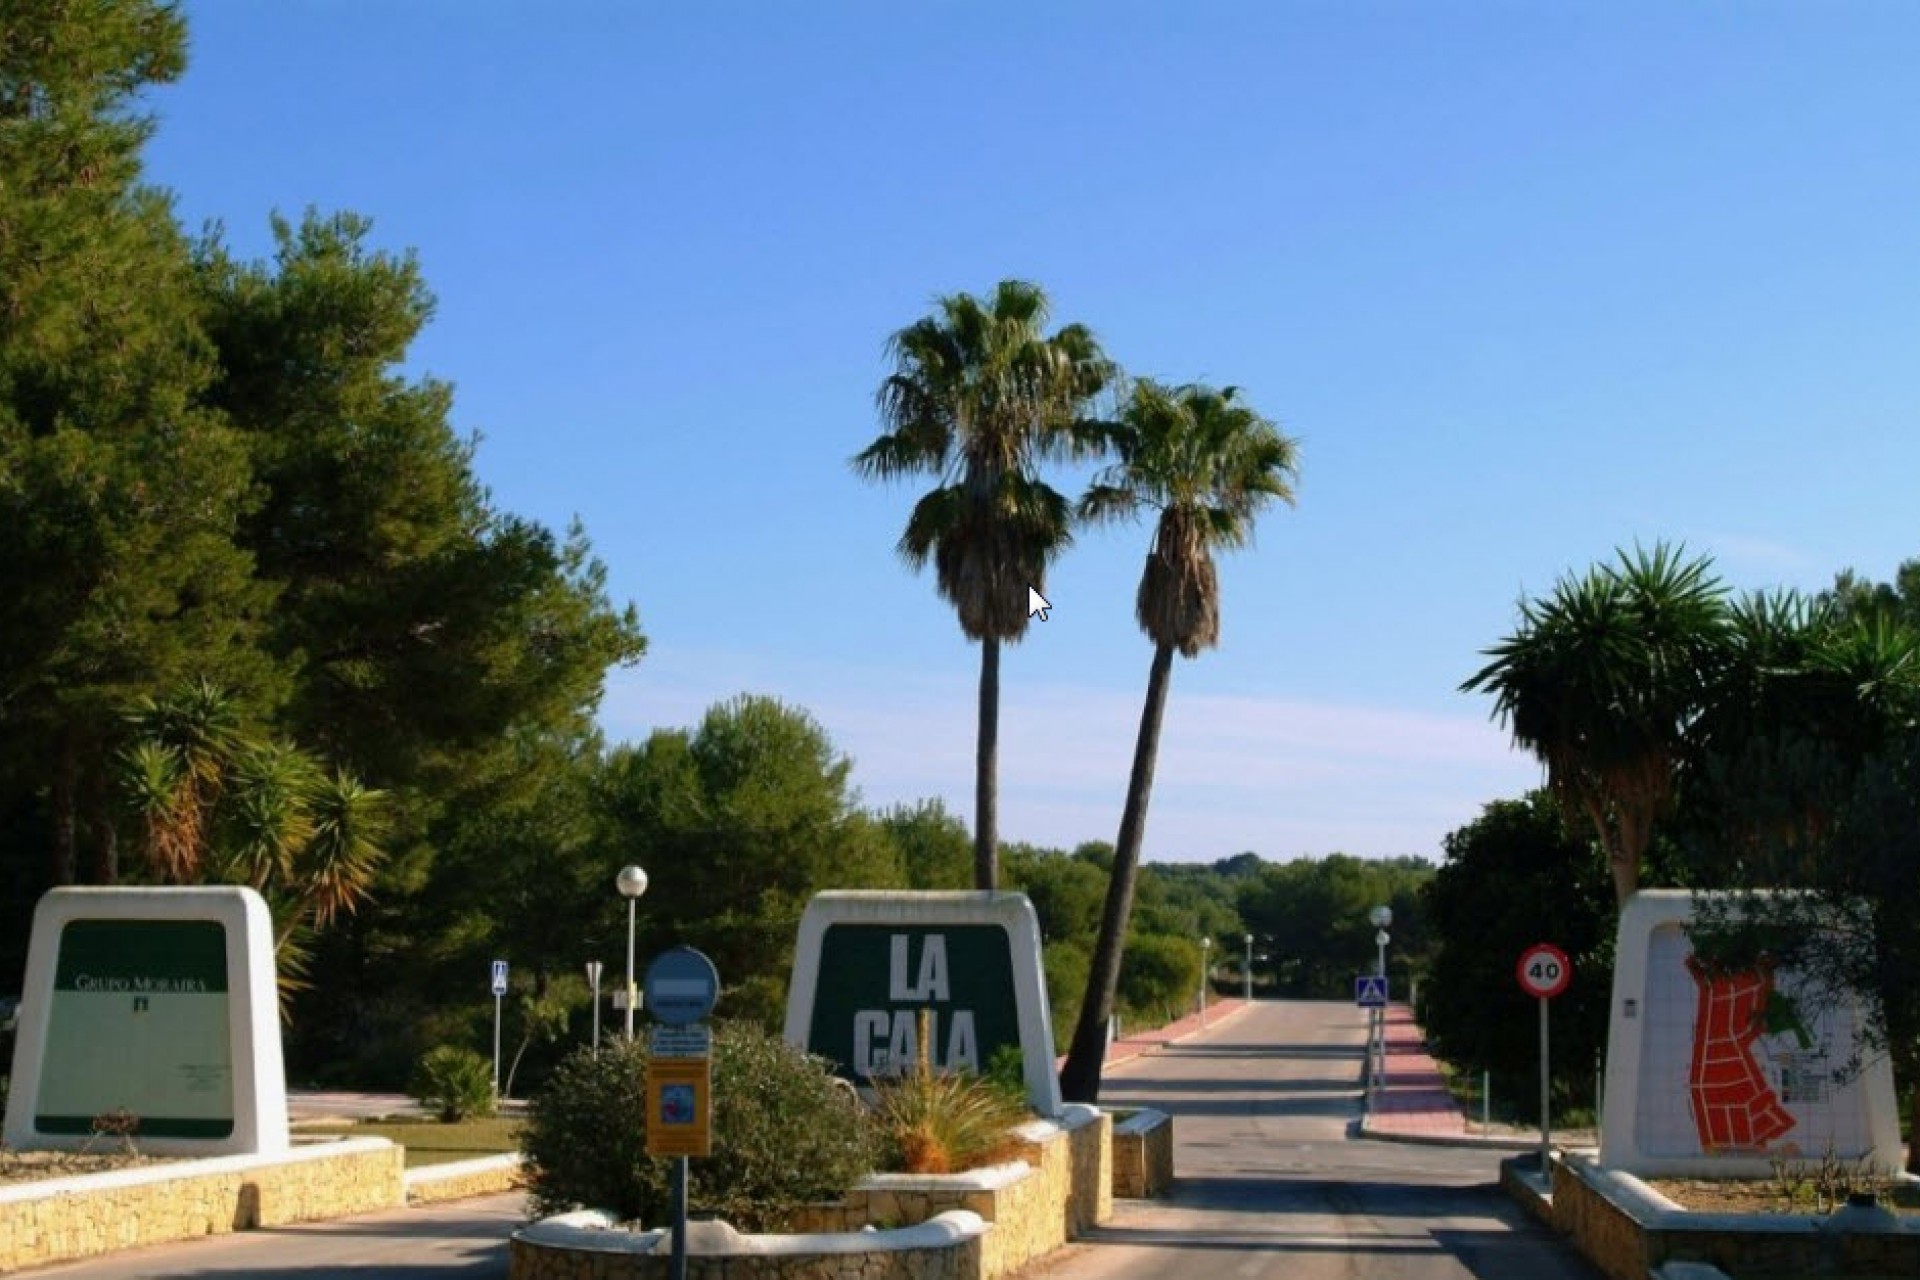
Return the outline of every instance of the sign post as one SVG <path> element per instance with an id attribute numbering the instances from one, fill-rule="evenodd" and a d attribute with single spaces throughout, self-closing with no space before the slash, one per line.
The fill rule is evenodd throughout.
<path id="1" fill-rule="evenodd" d="M 492 1084 L 493 1094 L 497 1100 L 499 1094 L 500 1080 L 502 1000 L 508 989 L 508 962 L 504 960 L 493 960 L 491 968 L 491 988 L 495 1006 Z"/>
<path id="2" fill-rule="evenodd" d="M 711 1154 L 711 1036 L 703 1021 L 714 1008 L 720 990 L 717 971 L 709 958 L 693 948 L 675 947 L 656 957 L 645 974 L 645 997 L 659 1023 L 651 1036 L 651 1060 L 647 1074 L 648 1107 L 647 1148 L 649 1156 L 673 1158 L 671 1280 L 686 1280 L 687 1158 Z"/>
<path id="3" fill-rule="evenodd" d="M 1376 1040 L 1377 1019 L 1384 1018 L 1384 1011 L 1389 999 L 1388 980 L 1384 974 L 1362 975 L 1355 976 L 1355 1005 L 1368 1010 L 1368 1037 L 1365 1074 L 1367 1087 L 1384 1086 L 1384 1042 Z"/>
<path id="4" fill-rule="evenodd" d="M 1549 1098 L 1549 1000 L 1566 990 L 1571 977 L 1571 965 L 1565 953 L 1553 944 L 1539 943 L 1527 949 L 1520 958 L 1516 968 L 1518 980 L 1524 991 L 1538 999 L 1539 1011 L 1541 1143 L 1540 1148 L 1540 1171 L 1543 1178 L 1548 1176 L 1550 1137 Z"/>
<path id="5" fill-rule="evenodd" d="M 592 1017 L 592 1048 L 596 1055 L 599 1047 L 601 1014 L 600 1004 L 601 980 L 604 966 L 598 960 L 587 962 L 585 967 L 591 990 L 593 1012 Z"/>

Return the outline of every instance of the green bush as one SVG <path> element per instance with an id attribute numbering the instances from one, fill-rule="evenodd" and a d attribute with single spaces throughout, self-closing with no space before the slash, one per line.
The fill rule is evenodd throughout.
<path id="1" fill-rule="evenodd" d="M 828 1073 L 825 1063 L 748 1024 L 724 1024 L 715 1032 L 712 1155 L 689 1161 L 689 1205 L 695 1211 L 717 1214 L 745 1231 L 778 1228 L 784 1214 L 799 1204 L 838 1197 L 874 1168 L 878 1146 L 875 1128 L 852 1092 Z M 583 1207 L 601 1208 L 630 1221 L 659 1224 L 668 1217 L 670 1161 L 646 1156 L 645 1086 L 648 1057 L 644 1041 L 615 1041 L 595 1052 L 583 1048 L 561 1063 L 531 1105 L 521 1138 L 534 1209 L 543 1215 Z"/>
<path id="2" fill-rule="evenodd" d="M 455 1122 L 471 1117 L 490 1117 L 495 1111 L 491 1063 L 484 1057 L 469 1048 L 442 1044 L 419 1059 L 410 1084 L 410 1095 L 444 1122 Z"/>

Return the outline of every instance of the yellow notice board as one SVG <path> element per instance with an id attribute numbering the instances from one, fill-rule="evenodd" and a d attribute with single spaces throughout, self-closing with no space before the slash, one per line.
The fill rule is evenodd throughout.
<path id="1" fill-rule="evenodd" d="M 647 1154 L 655 1157 L 710 1156 L 712 1103 L 710 1059 L 653 1059 L 647 1067 Z"/>

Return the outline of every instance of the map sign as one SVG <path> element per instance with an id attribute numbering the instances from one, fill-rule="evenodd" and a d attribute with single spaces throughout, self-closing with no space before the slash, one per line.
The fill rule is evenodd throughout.
<path id="1" fill-rule="evenodd" d="M 1861 1013 L 1851 1001 L 1817 998 L 1798 975 L 1764 960 L 1733 970 L 1717 970 L 1697 957 L 1688 933 L 1693 895 L 1670 891 L 1637 895 L 1623 912 L 1617 955 L 1602 1140 L 1602 1163 L 1632 1172 L 1692 1176 L 1765 1176 L 1775 1159 L 1835 1159 L 1897 1166 L 1901 1162 L 1889 1064 L 1861 1049 Z"/>

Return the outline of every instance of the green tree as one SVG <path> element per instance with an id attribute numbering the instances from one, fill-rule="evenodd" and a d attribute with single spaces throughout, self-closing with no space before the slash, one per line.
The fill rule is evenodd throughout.
<path id="1" fill-rule="evenodd" d="M 1378 952 L 1368 914 L 1374 906 L 1387 905 L 1395 912 L 1388 970 L 1408 973 L 1424 966 L 1430 930 L 1418 896 L 1433 873 L 1432 866 L 1421 859 L 1365 860 L 1338 853 L 1320 859 L 1299 859 L 1283 864 L 1269 864 L 1240 884 L 1238 903 L 1246 928 L 1260 939 L 1273 967 L 1278 989 L 1289 995 L 1310 998 L 1351 998 L 1353 975 L 1373 970 Z M 1403 981 L 1395 981 L 1396 990 L 1405 990 Z"/>
<path id="2" fill-rule="evenodd" d="M 1160 934 L 1138 934 L 1128 940 L 1117 991 L 1117 1002 L 1129 1016 L 1151 1022 L 1174 1018 L 1191 1009 L 1197 999 L 1202 976 L 1202 949 L 1196 939 Z"/>
<path id="3" fill-rule="evenodd" d="M 266 694 L 275 682 L 254 647 L 254 622 L 270 599 L 230 534 L 252 499 L 244 449 L 225 424 L 198 404 L 211 367 L 194 311 L 189 253 L 165 194 L 142 184 L 139 155 L 152 123 L 134 109 L 145 92 L 176 79 L 184 67 L 185 33 L 174 7 L 140 0 L 103 0 L 85 5 L 27 0 L 9 7 L 0 37 L 0 351 L 0 595 L 0 699 L 8 729 L 0 769 L 7 804 L 35 812 L 46 863 L 39 883 L 112 882 L 119 871 L 111 776 L 127 703 L 196 675 L 214 675 L 250 696 Z"/>
<path id="4" fill-rule="evenodd" d="M 1419 1018 L 1436 1054 L 1465 1072 L 1494 1071 L 1497 1094 L 1532 1100 L 1538 1091 L 1524 1086 L 1538 1069 L 1537 1010 L 1515 980 L 1515 964 L 1528 946 L 1545 941 L 1561 947 L 1572 960 L 1574 980 L 1552 1009 L 1555 1085 L 1563 1097 L 1591 1103 L 1592 1063 L 1606 1042 L 1613 958 L 1613 916 L 1607 907 L 1608 875 L 1581 840 L 1571 837 L 1549 792 L 1537 790 L 1521 799 L 1490 802 L 1476 820 L 1445 838 L 1445 860 L 1422 894 L 1421 905 L 1437 941 L 1420 998 Z"/>
<path id="5" fill-rule="evenodd" d="M 1097 1101 L 1105 1052 L 1107 1023 L 1118 987 L 1174 651 L 1191 658 L 1218 643 L 1220 599 L 1213 549 L 1243 547 L 1251 538 L 1253 518 L 1274 499 L 1291 503 L 1297 466 L 1297 445 L 1239 399 L 1235 389 L 1217 390 L 1196 384 L 1172 390 L 1145 380 L 1136 384 L 1109 439 L 1120 460 L 1105 470 L 1083 500 L 1082 511 L 1094 520 L 1125 516 L 1147 506 L 1160 512 L 1136 600 L 1136 619 L 1155 647 L 1108 891 L 1076 1033 L 1060 1079 L 1063 1095 L 1073 1101 Z"/>
<path id="6" fill-rule="evenodd" d="M 1113 378 L 1113 368 L 1086 327 L 1071 324 L 1047 334 L 1048 300 L 1039 286 L 1008 279 L 985 301 L 963 292 L 938 299 L 935 313 L 894 334 L 887 346 L 895 367 L 877 393 L 885 432 L 852 460 L 861 476 L 882 480 L 930 474 L 939 484 L 916 503 L 897 546 L 915 570 L 933 562 L 939 594 L 955 607 L 964 635 L 982 644 L 976 769 L 975 888 L 997 888 L 997 760 L 1000 646 L 1023 638 L 1028 625 L 1028 590 L 1044 590 L 1046 568 L 1070 542 L 1071 505 L 1036 474 L 1040 464 L 1086 452 L 1087 434 L 1078 428 L 1089 406 Z"/>
<path id="7" fill-rule="evenodd" d="M 1678 551 L 1661 544 L 1595 567 L 1582 577 L 1563 577 L 1548 600 L 1522 600 L 1520 628 L 1484 654 L 1493 659 L 1460 687 L 1495 697 L 1494 715 L 1511 729 L 1515 742 L 1540 758 L 1562 813 L 1581 815 L 1608 862 L 1617 903 L 1623 903 L 1638 887 L 1640 870 L 1658 819 L 1671 810 L 1688 735 L 1724 654 L 1728 624 L 1725 590 L 1712 575 L 1709 559 L 1683 560 Z"/>
<path id="8" fill-rule="evenodd" d="M 767 697 L 743 696 L 710 709 L 695 730 L 659 730 L 638 746 L 616 748 L 607 758 L 599 786 L 606 868 L 640 850 L 652 883 L 639 904 L 643 935 L 651 951 L 682 943 L 698 947 L 713 959 L 723 978 L 722 1015 L 780 1026 L 798 921 L 809 897 L 828 888 L 898 888 L 903 878 L 893 847 L 878 826 L 857 808 L 848 780 L 850 766 L 812 716 Z"/>
<path id="9" fill-rule="evenodd" d="M 908 888 L 919 890 L 965 889 L 970 882 L 972 870 L 972 842 L 963 821 L 950 813 L 939 799 L 927 799 L 912 805 L 895 805 L 878 816 L 879 825 L 896 846 Z"/>
<path id="10" fill-rule="evenodd" d="M 371 1077 L 397 1081 L 428 1042 L 463 1035 L 470 1011 L 450 1011 L 443 993 L 466 988 L 481 961 L 503 953 L 539 981 L 582 960 L 601 902 L 586 889 L 580 811 L 561 816 L 562 796 L 583 805 L 598 748 L 591 721 L 608 667 L 637 661 L 646 646 L 632 609 L 607 600 L 604 571 L 577 524 L 562 536 L 496 508 L 473 473 L 473 446 L 451 427 L 452 386 L 405 372 L 410 347 L 432 315 L 433 301 L 413 255 L 376 249 L 367 218 L 309 213 L 297 221 L 273 218 L 274 254 L 267 262 L 238 261 L 211 235 L 194 255 L 199 308 L 216 360 L 204 399 L 234 425 L 257 483 L 259 502 L 233 532 L 277 597 L 261 640 L 290 677 L 274 726 L 387 793 L 392 832 L 374 906 L 316 943 L 314 988 L 303 997 L 288 1053 L 303 1068 L 354 1062 Z"/>
<path id="11" fill-rule="evenodd" d="M 604 596 L 605 575 L 577 525 L 565 538 L 494 508 L 472 470 L 473 447 L 449 426 L 453 388 L 432 377 L 409 381 L 400 370 L 434 306 L 414 257 L 370 249 L 371 222 L 354 214 L 308 215 L 297 225 L 275 217 L 273 263 L 236 263 L 215 238 L 199 246 L 198 269 L 206 326 L 218 355 L 218 374 L 208 398 L 242 431 L 264 496 L 238 533 L 278 596 L 269 636 L 275 652 L 300 670 L 286 718 L 296 735 L 384 787 L 452 791 L 516 766 L 508 730 L 586 731 L 608 667 L 636 662 L 646 647 L 631 606 L 616 610 Z M 402 794 L 416 826 L 427 818 L 411 792 Z"/>

